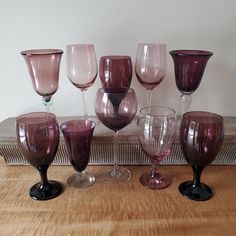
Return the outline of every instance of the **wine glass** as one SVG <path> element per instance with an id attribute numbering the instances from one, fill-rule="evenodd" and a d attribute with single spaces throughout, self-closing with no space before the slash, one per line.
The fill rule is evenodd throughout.
<path id="1" fill-rule="evenodd" d="M 76 44 L 72 45 L 67 45 L 66 56 L 67 54 L 66 61 L 67 75 L 72 84 L 76 87 L 80 89 L 82 93 L 84 113 L 84 119 L 87 119 L 88 115 L 87 110 L 86 91 L 89 87 L 93 85 L 97 76 L 98 70 L 97 65 L 97 61 L 94 46 L 91 44 Z"/>
<path id="2" fill-rule="evenodd" d="M 16 118 L 16 130 L 18 147 L 24 156 L 32 166 L 36 168 L 39 172 L 41 177 L 41 182 L 38 183 L 31 187 L 29 193 L 32 198 L 38 200 L 48 200 L 56 197 L 62 193 L 63 187 L 59 182 L 47 179 L 47 171 L 49 166 L 52 162 L 56 154 L 58 148 L 59 142 L 59 128 L 54 114 L 46 112 L 35 112 L 22 115 Z"/>
<path id="3" fill-rule="evenodd" d="M 31 50 L 22 51 L 21 54 L 24 58 L 27 65 L 28 69 L 34 89 L 36 93 L 43 97 L 43 103 L 45 107 L 45 112 L 50 112 L 52 103 L 52 95 L 57 92 L 58 86 L 59 74 L 61 58 L 63 53 L 63 51 L 59 49 L 35 49 Z"/>
<path id="4" fill-rule="evenodd" d="M 213 54 L 212 52 L 200 50 L 174 50 L 169 52 L 172 57 L 174 62 L 175 74 L 175 79 L 178 90 L 182 93 L 180 98 L 181 102 L 181 111 L 182 115 L 187 112 L 191 103 L 192 99 L 191 94 L 197 89 L 200 84 L 207 63 L 209 59 Z"/>
<path id="5" fill-rule="evenodd" d="M 105 126 L 114 131 L 114 143 L 113 147 L 114 163 L 114 167 L 110 169 L 103 174 L 103 178 L 108 181 L 115 183 L 119 183 L 128 181 L 131 177 L 131 173 L 128 169 L 118 166 L 118 131 L 128 125 L 134 118 L 136 114 L 137 110 L 137 101 L 136 96 L 134 90 L 130 88 L 127 92 L 123 93 L 105 93 L 104 89 L 100 88 L 97 93 L 95 106 L 95 110 L 96 114 L 99 119 Z"/>
<path id="6" fill-rule="evenodd" d="M 179 186 L 179 190 L 181 194 L 190 199 L 200 201 L 207 200 L 212 197 L 212 192 L 210 188 L 205 184 L 200 181 L 201 174 L 204 168 L 210 164 L 214 160 L 218 153 L 223 141 L 224 131 L 223 117 L 213 113 L 198 111 L 193 112 L 188 112 L 184 114 L 181 122 L 180 135 L 180 141 L 182 150 L 187 162 L 191 165 L 193 170 L 194 176 L 193 181 L 184 182 Z"/>
<path id="7" fill-rule="evenodd" d="M 73 167 L 77 172 L 69 177 L 67 181 L 69 185 L 77 188 L 81 188 L 86 187 L 92 185 L 95 181 L 95 176 L 89 174 L 84 172 L 88 164 L 90 156 L 90 150 L 93 133 L 95 127 L 95 123 L 90 120 L 72 120 L 62 123 L 60 126 L 62 132 L 65 140 L 69 156 L 70 162 Z"/>
<path id="8" fill-rule="evenodd" d="M 138 45 L 136 57 L 135 68 L 135 72 L 138 80 L 141 84 L 142 86 L 146 88 L 147 92 L 147 105 L 145 106 L 151 106 L 152 92 L 152 91 L 155 87 L 159 85 L 166 75 L 166 53 L 167 55 L 166 48 L 166 44 L 143 44 L 143 43 Z"/>
<path id="9" fill-rule="evenodd" d="M 157 167 L 161 161 L 165 159 L 170 154 L 172 145 L 175 139 L 176 131 L 176 114 L 174 110 L 170 108 L 166 107 L 156 106 L 151 106 L 149 107 L 145 107 L 140 110 L 140 116 L 138 120 L 139 135 L 138 136 L 139 142 L 143 151 L 146 155 L 151 163 L 151 171 L 145 173 L 141 175 L 140 180 L 141 184 L 148 188 L 153 189 L 162 189 L 168 187 L 171 183 L 170 177 L 162 176 L 157 169 Z"/>
<path id="10" fill-rule="evenodd" d="M 102 87 L 106 93 L 125 93 L 130 87 L 131 82 L 132 78 L 132 62 L 130 56 L 126 56 L 114 55 L 112 56 L 104 56 L 100 58 L 99 71 L 100 78 L 102 85 Z"/>

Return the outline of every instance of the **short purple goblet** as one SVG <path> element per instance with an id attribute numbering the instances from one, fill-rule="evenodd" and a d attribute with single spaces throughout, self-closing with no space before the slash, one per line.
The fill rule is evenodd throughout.
<path id="1" fill-rule="evenodd" d="M 73 120 L 67 121 L 61 124 L 60 128 L 64 136 L 69 156 L 70 162 L 73 167 L 77 172 L 69 177 L 67 180 L 68 185 L 72 186 L 76 188 L 80 188 L 87 187 L 91 185 L 95 182 L 95 176 L 89 174 L 84 171 L 89 163 L 90 155 L 91 145 L 95 124 L 93 121 L 86 119 L 82 120 Z"/>
<path id="2" fill-rule="evenodd" d="M 203 170 L 206 166 L 210 165 L 217 155 L 219 151 L 223 141 L 224 133 L 224 125 L 223 118 L 216 114 L 208 112 L 198 111 L 194 111 L 185 113 L 182 118 L 180 132 L 180 142 L 182 150 L 187 162 L 191 165 L 193 170 L 194 176 L 193 181 L 184 182 L 179 186 L 179 190 L 181 194 L 188 198 L 192 200 L 201 201 L 207 200 L 212 197 L 212 191 L 210 187 L 200 181 L 201 174 Z"/>
<path id="3" fill-rule="evenodd" d="M 205 70 L 206 65 L 209 59 L 213 54 L 213 53 L 209 51 L 197 50 L 174 50 L 169 52 L 172 57 L 174 62 L 176 86 L 181 93 L 181 111 L 182 115 L 187 112 L 192 101 L 191 94 L 197 89 L 200 84 L 203 75 Z"/>
<path id="4" fill-rule="evenodd" d="M 37 183 L 31 188 L 29 193 L 32 198 L 38 200 L 47 200 L 51 199 L 60 195 L 63 189 L 62 185 L 59 182 L 50 180 L 47 179 L 47 171 L 49 166 L 52 162 L 56 154 L 58 148 L 59 142 L 59 127 L 54 114 L 46 112 L 35 112 L 31 113 L 25 114 L 16 118 L 16 130 L 18 147 L 24 156 L 32 166 L 33 166 L 39 171 L 41 178 L 41 182 Z"/>

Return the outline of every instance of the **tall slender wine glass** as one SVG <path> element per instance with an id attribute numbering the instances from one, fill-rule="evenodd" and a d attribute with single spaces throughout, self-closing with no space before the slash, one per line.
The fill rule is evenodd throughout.
<path id="1" fill-rule="evenodd" d="M 141 85 L 145 87 L 147 91 L 147 106 L 151 106 L 152 92 L 152 91 L 155 87 L 159 85 L 166 75 L 166 54 L 167 56 L 166 48 L 166 44 L 156 44 L 152 43 L 154 44 L 139 44 L 137 50 L 136 60 L 135 65 L 135 72 L 138 80 L 141 84 Z"/>
<path id="2" fill-rule="evenodd" d="M 63 53 L 63 51 L 59 49 L 36 49 L 34 50 L 30 50 L 22 51 L 21 54 L 24 58 L 27 65 L 28 69 L 34 89 L 36 93 L 43 97 L 43 103 L 45 106 L 45 111 L 50 113 L 52 102 L 52 95 L 57 92 L 58 86 L 59 74 L 61 58 Z"/>
<path id="3" fill-rule="evenodd" d="M 95 81 L 98 72 L 96 55 L 95 53 L 94 46 L 91 44 L 76 44 L 72 45 L 67 45 L 66 56 L 67 54 L 66 61 L 67 75 L 69 79 L 75 87 L 79 88 L 82 92 L 84 111 L 84 118 L 87 119 L 88 115 L 87 111 L 86 90 L 91 86 L 92 86 Z"/>
<path id="4" fill-rule="evenodd" d="M 73 167 L 77 173 L 72 175 L 67 179 L 67 183 L 71 186 L 78 188 L 86 187 L 92 185 L 95 181 L 95 176 L 89 174 L 84 172 L 89 162 L 91 145 L 93 133 L 95 127 L 95 123 L 90 120 L 71 120 L 65 122 L 60 125 L 60 127 L 64 136 L 69 156 L 70 162 Z"/>
<path id="5" fill-rule="evenodd" d="M 128 181 L 131 177 L 130 171 L 125 168 L 118 166 L 118 131 L 128 125 L 134 118 L 136 114 L 137 110 L 137 101 L 135 93 L 133 89 L 129 89 L 126 93 L 106 93 L 101 87 L 97 93 L 95 106 L 95 110 L 96 114 L 99 119 L 105 126 L 114 131 L 114 147 L 113 151 L 114 159 L 114 167 L 109 170 L 103 174 L 103 178 L 108 181 L 112 182 L 117 183 Z"/>
<path id="6" fill-rule="evenodd" d="M 212 197 L 212 192 L 210 188 L 205 184 L 200 181 L 201 174 L 203 170 L 206 166 L 210 165 L 217 155 L 223 142 L 224 130 L 223 118 L 216 114 L 208 112 L 196 111 L 192 112 L 188 112 L 184 114 L 181 122 L 180 135 L 180 141 L 182 150 L 187 162 L 191 165 L 193 170 L 194 176 L 193 181 L 184 182 L 179 186 L 179 190 L 181 194 L 190 199 L 200 201 L 207 200 Z"/>
<path id="7" fill-rule="evenodd" d="M 197 89 L 200 84 L 207 63 L 209 59 L 213 54 L 212 52 L 200 50 L 174 50 L 169 52 L 172 57 L 174 62 L 176 86 L 181 93 L 181 111 L 182 115 L 187 112 L 191 103 L 192 99 L 191 94 Z"/>
<path id="8" fill-rule="evenodd" d="M 37 183 L 31 188 L 29 193 L 32 198 L 38 200 L 46 200 L 51 199 L 58 196 L 63 190 L 62 186 L 59 182 L 50 180 L 47 179 L 47 171 L 49 166 L 52 162 L 56 154 L 58 148 L 59 142 L 59 127 L 54 114 L 46 112 L 35 112 L 31 113 L 25 114 L 16 118 L 16 128 L 17 140 L 18 146 L 20 150 L 29 163 L 39 171 L 41 178 L 41 182 Z"/>
<path id="9" fill-rule="evenodd" d="M 157 167 L 162 160 L 166 158 L 170 154 L 172 145 L 175 139 L 176 131 L 176 114 L 174 110 L 167 107 L 155 106 L 145 107 L 140 110 L 140 116 L 138 120 L 139 135 L 138 138 L 142 149 L 147 156 L 151 163 L 151 171 L 148 172 L 141 175 L 140 180 L 141 184 L 148 188 L 153 189 L 163 189 L 171 184 L 170 178 L 161 175 L 157 169 Z"/>
<path id="10" fill-rule="evenodd" d="M 100 58 L 99 71 L 100 79 L 102 84 L 102 88 L 108 93 L 123 93 L 127 91 L 130 87 L 131 82 L 132 78 L 132 63 L 131 58 L 132 57 L 128 56 L 112 55 L 114 56 L 104 56 Z"/>

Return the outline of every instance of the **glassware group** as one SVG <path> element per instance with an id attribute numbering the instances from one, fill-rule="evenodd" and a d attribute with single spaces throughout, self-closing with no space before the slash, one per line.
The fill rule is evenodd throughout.
<path id="1" fill-rule="evenodd" d="M 21 151 L 30 164 L 40 171 L 41 181 L 30 189 L 30 196 L 35 199 L 46 200 L 56 197 L 63 191 L 63 186 L 59 182 L 47 180 L 47 169 L 54 159 L 59 143 L 60 129 L 64 137 L 70 162 L 76 172 L 67 179 L 67 184 L 77 188 L 82 188 L 92 185 L 95 181 L 95 176 L 85 172 L 90 156 L 93 133 L 96 125 L 88 116 L 85 92 L 95 82 L 98 72 L 97 59 L 93 44 L 74 44 L 66 46 L 66 67 L 67 75 L 72 84 L 82 91 L 84 114 L 82 119 L 64 121 L 59 127 L 54 113 L 50 113 L 51 98 L 58 88 L 60 62 L 63 51 L 59 49 L 47 49 L 27 50 L 21 52 L 26 62 L 35 92 L 42 96 L 46 111 L 30 113 L 17 117 L 16 122 L 17 142 Z M 187 162 L 193 167 L 194 179 L 183 183 L 179 186 L 179 191 L 188 198 L 194 200 L 208 200 L 212 195 L 212 191 L 207 185 L 200 182 L 200 177 L 203 169 L 213 161 L 217 154 L 223 141 L 224 131 L 223 118 L 217 114 L 199 111 L 187 112 L 191 101 L 191 94 L 199 87 L 208 59 L 214 54 L 208 51 L 198 50 L 174 50 L 170 52 L 174 62 L 176 86 L 181 93 L 182 107 L 181 111 L 182 115 L 179 137 L 182 150 Z M 156 167 L 169 155 L 176 136 L 176 125 L 177 115 L 174 109 L 167 107 L 151 105 L 152 90 L 159 85 L 166 75 L 166 44 L 143 43 L 138 45 L 135 64 L 135 71 L 138 81 L 147 89 L 147 100 L 146 107 L 141 108 L 137 118 L 138 138 L 141 148 L 151 163 L 151 171 L 140 175 L 140 183 L 150 189 L 162 189 L 168 187 L 171 183 L 171 179 L 167 176 L 162 176 Z M 132 174 L 128 169 L 119 166 L 119 138 L 118 131 L 130 124 L 136 115 L 138 107 L 137 98 L 135 92 L 131 87 L 132 77 L 132 61 L 130 56 L 124 55 L 108 55 L 100 57 L 99 68 L 99 75 L 102 87 L 98 89 L 96 96 L 95 107 L 96 116 L 105 126 L 113 131 L 114 137 L 113 154 L 114 166 L 103 173 L 103 180 L 115 183 L 121 183 L 130 180 Z"/>

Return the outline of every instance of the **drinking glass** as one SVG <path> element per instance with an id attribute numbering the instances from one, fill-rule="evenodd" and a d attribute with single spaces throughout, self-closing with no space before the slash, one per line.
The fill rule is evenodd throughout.
<path id="1" fill-rule="evenodd" d="M 128 181 L 131 177 L 131 173 L 128 169 L 118 166 L 118 131 L 128 125 L 134 118 L 136 114 L 137 110 L 137 101 L 136 96 L 134 90 L 130 88 L 127 92 L 123 93 L 105 93 L 104 89 L 100 88 L 97 93 L 95 107 L 95 111 L 98 118 L 105 126 L 114 131 L 114 143 L 113 147 L 114 163 L 114 167 L 109 169 L 103 174 L 103 178 L 108 181 L 115 183 L 119 183 Z"/>
<path id="2" fill-rule="evenodd" d="M 45 107 L 45 112 L 50 112 L 52 103 L 52 95 L 57 92 L 58 86 L 59 74 L 61 58 L 63 53 L 63 51 L 59 49 L 35 49 L 31 50 L 22 51 L 21 54 L 24 58 L 27 65 L 28 69 L 34 89 L 36 93 L 43 97 L 43 103 Z"/>
<path id="3" fill-rule="evenodd" d="M 172 57 L 174 62 L 175 73 L 175 77 L 176 85 L 181 94 L 180 101 L 181 99 L 181 111 L 182 115 L 187 112 L 191 103 L 192 99 L 191 94 L 197 89 L 200 84 L 207 63 L 209 59 L 213 54 L 212 52 L 200 50 L 174 50 L 169 52 Z"/>
<path id="4" fill-rule="evenodd" d="M 200 181 L 201 174 L 203 170 L 206 166 L 210 165 L 217 155 L 223 142 L 224 130 L 223 118 L 216 114 L 208 112 L 198 111 L 188 112 L 184 114 L 181 122 L 180 135 L 180 141 L 182 150 L 187 162 L 192 166 L 194 176 L 193 181 L 184 182 L 179 186 L 179 190 L 181 194 L 190 199 L 200 201 L 207 200 L 212 197 L 212 191 L 210 187 Z"/>
<path id="5" fill-rule="evenodd" d="M 123 93 L 127 92 L 130 87 L 131 82 L 132 78 L 132 62 L 130 56 L 124 56 L 115 55 L 111 56 L 104 56 L 100 58 L 99 71 L 100 78 L 102 85 L 102 87 L 106 93 Z"/>
<path id="6" fill-rule="evenodd" d="M 176 131 L 176 112 L 172 109 L 167 107 L 155 106 L 151 106 L 149 107 L 145 107 L 140 110 L 140 116 L 138 120 L 139 135 L 138 136 L 139 142 L 143 151 L 151 163 L 151 171 L 145 173 L 141 175 L 140 180 L 141 184 L 148 188 L 153 189 L 162 189 L 167 187 L 172 183 L 169 177 L 161 175 L 158 170 L 158 166 L 160 162 L 166 158 L 170 154 L 173 143 L 175 139 Z"/>
<path id="7" fill-rule="evenodd" d="M 73 45 L 67 45 L 66 56 L 67 54 L 66 61 L 67 75 L 72 84 L 76 87 L 80 89 L 82 93 L 84 113 L 84 119 L 87 119 L 88 115 L 87 111 L 87 107 L 86 92 L 89 87 L 93 85 L 97 76 L 98 70 L 97 65 L 97 61 L 94 46 L 91 44 L 75 44 Z"/>
<path id="8" fill-rule="evenodd" d="M 151 106 L 152 92 L 152 91 L 155 87 L 159 85 L 166 75 L 166 53 L 167 55 L 166 48 L 166 44 L 157 44 L 151 43 L 153 44 L 139 44 L 137 50 L 135 66 L 135 72 L 138 80 L 141 84 L 142 86 L 146 88 L 147 92 L 147 105 L 145 106 Z"/>
<path id="9" fill-rule="evenodd" d="M 54 114 L 46 112 L 34 112 L 22 115 L 16 118 L 16 128 L 17 140 L 18 146 L 20 150 L 29 163 L 39 171 L 41 178 L 41 182 L 38 183 L 31 187 L 29 193 L 32 198 L 38 200 L 46 200 L 54 198 L 58 196 L 62 192 L 63 188 L 59 182 L 47 179 L 47 171 L 49 166 L 52 162 L 56 154 L 58 148 L 59 142 L 59 128 Z"/>
<path id="10" fill-rule="evenodd" d="M 77 172 L 69 177 L 67 181 L 69 185 L 77 188 L 81 188 L 86 187 L 92 185 L 95 181 L 95 176 L 89 174 L 84 171 L 89 163 L 91 144 L 93 133 L 96 124 L 92 121 L 87 119 L 88 120 L 73 120 L 67 121 L 61 124 L 60 127 L 64 137 L 66 144 L 69 156 L 70 162 L 73 167 Z"/>

